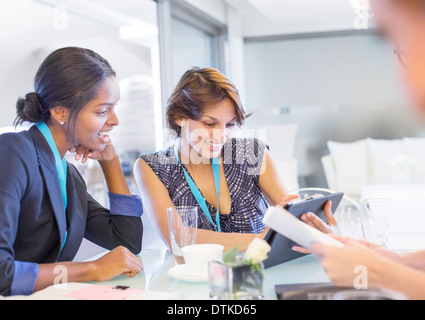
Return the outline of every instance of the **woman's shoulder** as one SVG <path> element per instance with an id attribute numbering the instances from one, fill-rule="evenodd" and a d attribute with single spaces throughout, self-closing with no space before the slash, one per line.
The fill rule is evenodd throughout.
<path id="1" fill-rule="evenodd" d="M 0 150 L 5 152 L 1 154 L 11 155 L 11 153 L 14 153 L 22 155 L 25 154 L 27 155 L 33 153 L 34 148 L 34 144 L 31 137 L 27 131 L 20 132 L 16 132 L 4 133 L 0 135 Z"/>
<path id="2" fill-rule="evenodd" d="M 268 149 L 267 144 L 263 141 L 257 138 L 231 138 L 226 144 L 224 148 L 224 164 L 230 165 L 235 168 L 236 171 L 244 172 L 251 176 L 255 176 L 258 177 L 261 171 L 261 168 L 266 149 Z"/>
<path id="3" fill-rule="evenodd" d="M 152 153 L 140 155 L 139 158 L 143 160 L 153 171 L 157 174 L 165 172 L 170 172 L 171 168 L 175 167 L 178 162 L 173 153 L 170 147 L 166 149 Z"/>
<path id="4" fill-rule="evenodd" d="M 0 135 L 0 141 L 7 144 L 8 143 L 12 144 L 16 141 L 22 142 L 29 141 L 28 131 L 23 131 L 19 132 L 9 132 L 1 134 Z"/>
<path id="5" fill-rule="evenodd" d="M 228 140 L 228 142 L 234 145 L 239 146 L 245 147 L 248 146 L 264 147 L 268 147 L 266 143 L 262 140 L 258 138 L 254 137 L 233 137 Z"/>
<path id="6" fill-rule="evenodd" d="M 269 148 L 267 144 L 263 141 L 257 138 L 249 138 L 251 137 L 245 138 L 232 138 L 227 141 L 224 147 L 224 155 L 226 159 L 230 160 L 229 155 L 234 161 L 238 157 L 244 156 L 242 157 L 247 160 L 253 157 L 257 157 L 263 155 L 266 148 Z"/>
<path id="7" fill-rule="evenodd" d="M 25 131 L 17 133 L 5 133 L 0 135 L 0 152 L 2 156 L 0 159 L 0 176 L 5 180 L 21 179 L 28 176 L 32 176 L 38 172 L 37 151 L 31 136 Z M 23 185 L 26 183 L 23 179 L 20 185 Z"/>
<path id="8" fill-rule="evenodd" d="M 143 160 L 150 166 L 163 166 L 167 165 L 174 164 L 176 163 L 176 159 L 171 151 L 171 147 L 163 150 L 151 153 L 143 154 L 138 157 Z"/>
<path id="9" fill-rule="evenodd" d="M 178 163 L 170 147 L 167 149 L 163 150 L 152 153 L 140 155 L 139 158 L 143 160 L 155 174 L 164 185 L 168 188 L 173 177 L 178 167 L 177 165 Z"/>

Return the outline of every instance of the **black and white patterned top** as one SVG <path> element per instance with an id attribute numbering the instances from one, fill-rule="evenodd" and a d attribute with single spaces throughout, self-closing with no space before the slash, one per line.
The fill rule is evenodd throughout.
<path id="1" fill-rule="evenodd" d="M 219 214 L 221 232 L 250 233 L 261 233 L 265 227 L 262 223 L 262 219 L 267 208 L 268 204 L 259 186 L 259 177 L 266 144 L 256 138 L 232 138 L 227 141 L 223 148 L 223 169 L 232 201 L 230 214 Z M 181 166 L 174 155 L 173 148 L 154 153 L 140 156 L 149 166 L 168 190 L 170 198 L 175 206 L 198 206 L 198 229 L 214 230 L 214 227 L 204 214 L 195 199 L 186 180 Z M 206 200 L 207 207 L 215 222 L 216 209 Z"/>

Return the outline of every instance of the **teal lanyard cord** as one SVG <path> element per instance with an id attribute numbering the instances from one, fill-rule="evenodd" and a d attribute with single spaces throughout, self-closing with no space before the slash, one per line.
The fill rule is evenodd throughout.
<path id="1" fill-rule="evenodd" d="M 61 192 L 64 205 L 64 212 L 66 212 L 67 202 L 66 180 L 67 174 L 67 163 L 65 157 L 62 160 L 50 130 L 47 125 L 43 122 L 36 123 L 36 125 L 47 141 L 54 155 L 56 168 L 57 173 L 60 185 Z M 61 249 L 62 250 L 67 238 L 67 232 L 65 232 L 64 242 Z"/>
<path id="2" fill-rule="evenodd" d="M 174 152 L 175 156 L 182 168 L 187 182 L 191 190 L 191 191 L 202 210 L 209 221 L 213 226 L 216 231 L 221 232 L 219 217 L 219 201 L 220 185 L 219 162 L 219 158 L 213 158 L 212 161 L 213 172 L 215 184 L 217 199 L 216 224 L 214 223 L 207 206 L 204 198 L 195 183 L 189 175 L 182 164 L 179 158 L 177 144 L 175 144 L 174 148 Z"/>

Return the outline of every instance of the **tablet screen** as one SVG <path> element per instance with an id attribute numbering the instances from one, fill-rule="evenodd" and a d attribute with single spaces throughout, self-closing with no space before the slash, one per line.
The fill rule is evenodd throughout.
<path id="1" fill-rule="evenodd" d="M 279 233 L 273 230 L 269 230 L 269 231 L 264 239 L 270 244 L 272 249 L 269 254 L 268 259 L 264 261 L 264 265 L 266 268 L 303 256 L 304 254 L 291 250 L 296 243 Z M 342 193 L 336 193 L 330 195 L 320 196 L 288 204 L 285 209 L 299 219 L 301 215 L 311 211 L 324 221 L 327 222 L 324 213 L 324 207 L 328 201 L 332 201 L 331 210 L 335 212 L 344 194 Z"/>

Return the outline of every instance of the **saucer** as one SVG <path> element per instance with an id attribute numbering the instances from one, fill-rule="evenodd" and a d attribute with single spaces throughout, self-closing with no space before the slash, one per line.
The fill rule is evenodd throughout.
<path id="1" fill-rule="evenodd" d="M 176 265 L 169 269 L 168 272 L 169 275 L 176 279 L 191 282 L 207 282 L 208 280 L 208 274 L 202 275 L 193 275 L 188 273 L 187 266 L 184 264 L 179 264 L 181 265 Z"/>

